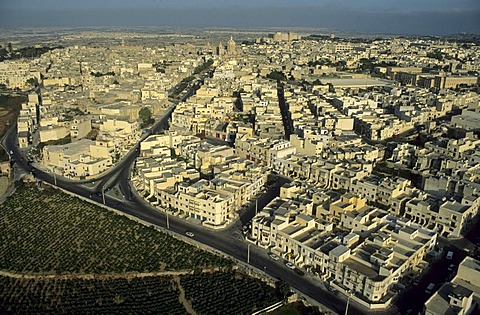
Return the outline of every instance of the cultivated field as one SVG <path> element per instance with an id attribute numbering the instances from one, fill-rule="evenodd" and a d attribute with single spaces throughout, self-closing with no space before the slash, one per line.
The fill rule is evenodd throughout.
<path id="1" fill-rule="evenodd" d="M 282 297 L 277 294 L 274 288 L 233 269 L 232 261 L 204 251 L 166 234 L 140 224 L 102 208 L 84 202 L 79 199 L 50 188 L 40 191 L 35 187 L 22 186 L 0 206 L 0 314 L 76 314 L 80 313 L 165 314 L 248 314 L 279 301 Z"/>
<path id="2" fill-rule="evenodd" d="M 233 265 L 232 261 L 207 252 L 195 246 L 188 244 L 169 235 L 137 223 L 107 210 L 93 205 L 49 187 L 42 191 L 34 187 L 21 187 L 0 206 L 0 266 L 0 270 L 13 271 L 23 273 L 82 273 L 91 274 L 137 272 L 155 272 L 169 270 L 192 270 L 196 268 L 211 268 L 216 267 L 227 268 Z"/>
<path id="3" fill-rule="evenodd" d="M 279 301 L 281 299 L 276 297 L 274 289 L 259 281 L 241 274 L 233 272 L 217 272 L 195 275 L 138 277 L 130 278 L 92 279 L 32 279 L 0 277 L 0 285 L 3 289 L 0 293 L 0 313 L 51 314 L 82 314 L 86 313 L 97 314 L 113 313 L 130 314 L 182 314 L 191 313 L 212 315 L 213 314 L 249 314 Z"/>
<path id="4" fill-rule="evenodd" d="M 0 313 L 23 314 L 113 314 L 145 314 L 149 313 L 164 314 L 186 314 L 185 309 L 178 299 L 179 292 L 172 280 L 172 277 L 154 277 L 127 279 L 89 280 L 70 279 L 66 280 L 48 280 L 20 279 L 4 277 L 0 277 L 0 287 L 4 288 L 0 294 Z"/>
<path id="5" fill-rule="evenodd" d="M 181 284 L 185 291 L 186 298 L 191 301 L 193 309 L 200 314 L 250 314 L 259 309 L 277 302 L 282 299 L 276 295 L 274 289 L 257 280 L 239 273 L 231 272 L 220 272 L 212 274 L 188 275 L 181 276 Z"/>

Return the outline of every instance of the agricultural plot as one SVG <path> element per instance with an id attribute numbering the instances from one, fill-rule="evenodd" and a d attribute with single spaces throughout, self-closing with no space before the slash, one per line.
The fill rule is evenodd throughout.
<path id="1" fill-rule="evenodd" d="M 74 279 L 66 280 L 41 280 L 0 277 L 0 287 L 4 289 L 0 290 L 0 314 L 150 314 L 186 314 L 185 308 L 179 301 L 178 296 L 179 292 L 171 277 L 151 277 L 127 279 L 91 280 Z"/>
<path id="2" fill-rule="evenodd" d="M 232 266 L 232 261 L 207 252 L 154 229 L 134 222 L 127 218 L 93 205 L 49 187 L 39 192 L 35 187 L 21 187 L 0 206 L 0 270 L 28 273 L 85 273 L 89 274 L 139 272 L 153 272 L 169 270 L 191 270 L 195 268 L 210 268 L 214 267 L 227 268 Z"/>
<path id="3" fill-rule="evenodd" d="M 189 275 L 182 276 L 181 280 L 181 284 L 185 291 L 186 298 L 191 302 L 193 307 L 198 314 L 250 314 L 254 311 L 272 304 L 281 300 L 281 298 L 277 297 L 273 288 L 268 286 L 260 281 L 239 273 L 233 272 L 218 272 L 211 274 Z"/>
<path id="4" fill-rule="evenodd" d="M 186 314 L 189 307 L 199 314 L 248 314 L 280 300 L 275 294 L 275 290 L 264 283 L 241 273 L 232 271 L 233 261 L 209 253 L 166 234 L 142 225 L 102 208 L 87 203 L 52 188 L 41 191 L 34 187 L 19 187 L 13 196 L 9 197 L 0 207 L 0 269 L 6 274 L 0 278 L 0 314 L 15 314 L 19 313 L 34 314 L 122 313 L 129 314 Z M 148 272 L 175 271 L 180 271 L 174 275 L 153 275 Z M 211 268 L 218 268 L 223 271 L 210 272 Z"/>
<path id="5" fill-rule="evenodd" d="M 0 314 L 136 314 L 186 314 L 187 310 L 180 297 L 180 289 L 171 276 L 154 276 L 126 278 L 66 279 L 60 277 L 52 279 L 41 278 L 35 279 L 0 277 Z M 230 272 L 215 272 L 217 273 L 191 274 L 180 277 L 181 286 L 185 292 L 185 296 L 197 314 L 250 314 L 255 311 L 281 300 L 275 296 L 274 289 L 264 283 L 242 274 Z"/>

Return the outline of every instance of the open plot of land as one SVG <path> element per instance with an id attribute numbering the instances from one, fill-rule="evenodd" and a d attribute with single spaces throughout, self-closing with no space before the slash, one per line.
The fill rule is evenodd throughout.
<path id="1" fill-rule="evenodd" d="M 0 206 L 0 269 L 23 273 L 85 273 L 89 274 L 133 272 L 152 272 L 168 270 L 191 270 L 195 268 L 228 267 L 232 266 L 232 261 L 225 259 L 179 240 L 167 234 L 134 222 L 129 219 L 71 196 L 49 187 L 40 192 L 36 188 L 21 187 Z"/>
<path id="2" fill-rule="evenodd" d="M 9 186 L 9 179 L 5 176 L 0 176 L 0 196 L 3 196 L 6 192 Z"/>
<path id="3" fill-rule="evenodd" d="M 194 310 L 199 314 L 252 314 L 254 311 L 273 304 L 281 300 L 275 293 L 274 289 L 257 280 L 239 273 L 231 272 L 218 272 L 213 274 L 187 275 L 182 276 L 181 280 L 181 284 L 185 291 L 185 296 L 191 303 Z"/>
<path id="4" fill-rule="evenodd" d="M 179 290 L 172 281 L 172 277 L 152 277 L 128 279 L 93 280 L 47 280 L 23 279 L 0 277 L 0 287 L 4 288 L 0 294 L 0 313 L 43 314 L 47 313 L 54 314 L 113 314 L 143 314 L 147 313 L 166 314 L 186 314 L 185 309 L 178 299 Z"/>
<path id="5" fill-rule="evenodd" d="M 22 186 L 0 206 L 0 296 L 0 313 L 40 313 L 69 314 L 77 313 L 180 314 L 247 314 L 272 304 L 280 300 L 275 289 L 260 281 L 232 269 L 232 261 L 204 251 L 171 236 L 140 224 L 102 208 L 84 202 L 79 199 L 49 187 L 40 192 L 36 187 Z"/>
<path id="6" fill-rule="evenodd" d="M 16 96 L 0 95 L 0 138 L 5 134 L 9 127 L 15 123 L 18 117 L 21 107 L 22 102 L 26 101 L 26 98 L 22 96 Z"/>
<path id="7" fill-rule="evenodd" d="M 272 315 L 319 315 L 322 313 L 317 309 L 319 308 L 306 306 L 301 302 L 299 301 L 293 303 L 287 304 L 277 309 L 270 313 Z"/>
<path id="8" fill-rule="evenodd" d="M 50 313 L 58 314 L 101 313 L 142 314 L 150 313 L 161 314 L 250 314 L 254 311 L 270 305 L 280 300 L 275 294 L 274 289 L 260 281 L 236 272 L 216 272 L 191 275 L 177 276 L 157 276 L 118 278 L 70 279 L 59 278 L 45 279 L 0 277 L 0 313 L 23 313 L 27 314 Z"/>
<path id="9" fill-rule="evenodd" d="M 8 130 L 17 120 L 18 116 L 20 112 L 22 102 L 26 101 L 26 98 L 22 96 L 11 96 L 0 94 L 0 138 L 2 138 Z M 5 161 L 9 159 L 6 153 L 2 147 L 0 147 L 0 161 Z"/>

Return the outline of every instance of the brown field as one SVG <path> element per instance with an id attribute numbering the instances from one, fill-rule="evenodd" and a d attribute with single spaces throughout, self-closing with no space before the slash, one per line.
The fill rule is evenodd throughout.
<path id="1" fill-rule="evenodd" d="M 4 137 L 3 136 L 11 125 L 15 123 L 19 114 L 21 107 L 22 102 L 26 101 L 26 98 L 23 96 L 16 96 L 0 95 L 0 137 Z"/>
<path id="2" fill-rule="evenodd" d="M 0 97 L 0 140 L 8 130 L 16 121 L 18 117 L 21 108 L 21 104 L 26 101 L 26 96 L 15 96 L 5 95 L 1 94 Z M 7 161 L 8 157 L 6 153 L 2 147 L 0 147 L 0 161 Z"/>

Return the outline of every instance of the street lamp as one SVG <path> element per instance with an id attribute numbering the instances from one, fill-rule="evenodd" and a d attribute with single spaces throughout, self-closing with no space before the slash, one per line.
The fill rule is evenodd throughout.
<path id="1" fill-rule="evenodd" d="M 103 204 L 105 205 L 106 204 L 105 195 L 105 186 L 103 186 L 102 189 L 102 196 Z"/>
<path id="2" fill-rule="evenodd" d="M 345 315 L 349 314 L 348 313 L 349 302 L 351 297 L 352 293 L 349 289 L 347 292 L 349 294 L 347 300 L 345 312 Z"/>
<path id="3" fill-rule="evenodd" d="M 250 248 L 251 244 L 250 242 L 247 246 L 247 264 L 251 263 L 250 262 Z"/>
<path id="4" fill-rule="evenodd" d="M 165 211 L 166 215 L 166 221 L 167 229 L 171 228 L 169 226 L 169 215 L 167 211 Z"/>
<path id="5" fill-rule="evenodd" d="M 57 182 L 55 170 L 56 168 L 56 166 L 53 166 L 52 169 L 51 173 L 53 174 L 54 184 L 56 186 L 57 186 Z"/>

